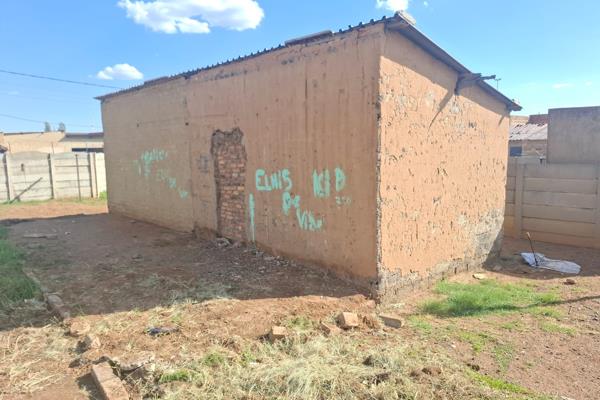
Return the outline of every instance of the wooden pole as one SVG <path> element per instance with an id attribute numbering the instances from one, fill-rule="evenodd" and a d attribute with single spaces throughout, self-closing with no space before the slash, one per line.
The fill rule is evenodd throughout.
<path id="1" fill-rule="evenodd" d="M 57 192 L 56 179 L 56 175 L 54 159 L 53 154 L 49 154 L 48 157 L 49 168 L 51 189 L 52 199 L 54 199 L 58 198 Z"/>

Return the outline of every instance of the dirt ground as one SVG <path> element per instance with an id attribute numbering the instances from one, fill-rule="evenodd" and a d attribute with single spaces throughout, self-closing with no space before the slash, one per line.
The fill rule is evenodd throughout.
<path id="1" fill-rule="evenodd" d="M 376 338 L 383 332 L 416 347 L 425 346 L 456 364 L 521 386 L 547 398 L 597 399 L 600 390 L 600 251 L 538 243 L 536 250 L 549 257 L 572 260 L 582 265 L 582 273 L 575 278 L 576 285 L 565 285 L 565 276 L 550 272 L 540 272 L 523 265 L 515 254 L 530 248 L 526 241 L 506 239 L 501 259 L 485 272 L 489 279 L 526 285 L 535 289 L 553 291 L 562 300 L 546 313 L 513 313 L 463 318 L 443 318 L 420 314 L 419 306 L 425 299 L 436 297 L 432 290 L 415 293 L 399 304 L 378 306 L 359 289 L 319 269 L 276 258 L 256 250 L 219 241 L 198 240 L 191 236 L 122 217 L 107 214 L 105 204 L 50 203 L 0 208 L 0 222 L 9 226 L 11 241 L 26 252 L 27 270 L 32 272 L 46 288 L 63 299 L 73 317 L 71 323 L 89 327 L 101 344 L 82 354 L 77 349 L 79 339 L 65 333 L 69 328 L 52 316 L 41 302 L 31 301 L 0 318 L 0 399 L 77 399 L 100 398 L 90 378 L 91 361 L 107 357 L 123 360 L 145 354 L 174 364 L 214 346 L 234 346 L 237 340 L 258 340 L 274 325 L 299 317 L 314 321 L 327 320 L 341 311 L 353 311 L 364 317 L 360 329 L 352 334 Z M 399 330 L 389 329 L 371 321 L 381 311 L 399 313 L 407 319 L 407 325 Z M 177 333 L 157 338 L 148 335 L 145 329 L 158 326 L 177 326 Z M 449 279 L 456 282 L 477 282 L 469 273 Z M 49 234 L 48 238 L 26 238 L 34 234 Z"/>

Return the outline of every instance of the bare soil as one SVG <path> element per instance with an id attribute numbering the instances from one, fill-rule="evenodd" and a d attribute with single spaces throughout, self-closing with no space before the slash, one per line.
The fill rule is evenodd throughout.
<path id="1" fill-rule="evenodd" d="M 116 359 L 127 359 L 145 354 L 175 363 L 188 355 L 201 353 L 215 344 L 235 347 L 238 340 L 259 340 L 274 324 L 282 324 L 296 316 L 315 321 L 330 319 L 341 311 L 353 311 L 365 318 L 356 334 L 377 339 L 377 332 L 384 331 L 416 346 L 426 345 L 459 365 L 468 366 L 483 374 L 503 379 L 550 398 L 597 399 L 600 390 L 600 251 L 537 243 L 535 249 L 549 257 L 577 261 L 583 268 L 574 285 L 565 285 L 565 275 L 549 272 L 540 272 L 523 265 L 516 253 L 530 249 L 526 241 L 505 239 L 502 257 L 485 272 L 490 279 L 527 285 L 537 290 L 554 291 L 562 298 L 549 315 L 515 313 L 463 318 L 441 318 L 419 314 L 419 303 L 436 295 L 431 290 L 414 293 L 398 304 L 377 306 L 358 288 L 320 269 L 273 257 L 254 249 L 217 241 L 199 240 L 190 235 L 108 214 L 104 203 L 84 204 L 65 202 L 50 202 L 33 206 L 23 205 L 0 208 L 0 220 L 10 227 L 10 239 L 27 253 L 27 267 L 50 292 L 57 293 L 67 305 L 73 317 L 71 323 L 89 325 L 90 331 L 99 338 L 101 345 L 82 354 L 76 350 L 79 338 L 66 334 L 69 328 L 50 314 L 41 303 L 32 301 L 0 318 L 0 399 L 76 399 L 99 398 L 90 377 L 90 361 L 106 356 Z M 371 321 L 381 311 L 400 313 L 408 319 L 408 325 L 397 331 Z M 178 327 L 178 332 L 157 338 L 147 334 L 145 329 L 157 326 Z M 454 281 L 475 283 L 470 273 L 450 278 Z M 24 236 L 32 233 L 50 234 L 49 238 L 30 239 Z"/>

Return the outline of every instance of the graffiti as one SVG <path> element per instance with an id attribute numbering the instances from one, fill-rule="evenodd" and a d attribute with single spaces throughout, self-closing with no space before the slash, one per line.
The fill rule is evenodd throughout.
<path id="1" fill-rule="evenodd" d="M 255 175 L 255 179 L 256 189 L 259 191 L 268 191 L 281 190 L 290 191 L 292 188 L 292 182 L 289 170 L 285 169 L 272 173 L 271 175 L 267 175 L 266 171 L 262 169 L 257 169 Z"/>
<path id="2" fill-rule="evenodd" d="M 250 221 L 250 225 L 251 239 L 254 243 L 255 239 L 255 202 L 254 197 L 252 193 L 249 194 L 248 205 Z"/>
<path id="3" fill-rule="evenodd" d="M 316 216 L 312 210 L 301 209 L 301 196 L 292 194 L 293 182 L 291 174 L 289 169 L 285 168 L 272 173 L 267 173 L 264 169 L 258 168 L 255 173 L 255 186 L 257 191 L 261 192 L 282 191 L 281 198 L 281 204 L 283 215 L 291 216 L 294 209 L 297 222 L 300 229 L 313 232 L 322 230 L 325 224 L 324 218 Z M 335 167 L 332 171 L 328 169 L 318 170 L 313 170 L 312 179 L 312 189 L 314 197 L 321 199 L 328 199 L 331 195 L 334 189 L 336 194 L 334 199 L 337 206 L 347 206 L 351 204 L 352 200 L 350 196 L 345 196 L 340 193 L 347 187 L 347 178 L 344 170 L 340 167 Z M 254 224 L 255 214 L 255 199 L 253 194 L 249 194 L 249 221 L 252 240 L 254 242 L 255 228 Z"/>
<path id="4" fill-rule="evenodd" d="M 179 187 L 178 186 L 176 178 L 172 176 L 168 170 L 160 168 L 155 170 L 154 177 L 152 173 L 153 165 L 157 162 L 167 160 L 168 155 L 167 151 L 158 149 L 152 149 L 142 153 L 138 160 L 134 160 L 134 165 L 137 169 L 138 174 L 148 180 L 153 177 L 157 182 L 166 183 L 169 189 L 176 191 L 181 199 L 189 198 L 189 192 Z"/>
<path id="5" fill-rule="evenodd" d="M 297 209 L 300 207 L 300 197 L 299 195 L 295 196 L 293 196 L 288 192 L 284 192 L 282 196 L 282 205 L 283 211 L 286 216 L 289 215 L 289 210 L 293 207 Z"/>
<path id="6" fill-rule="evenodd" d="M 138 169 L 138 173 L 146 178 L 150 178 L 152 166 L 155 162 L 165 160 L 167 157 L 167 152 L 164 150 L 156 149 L 152 149 L 142 153 L 139 159 L 134 161 L 134 163 Z"/>
<path id="7" fill-rule="evenodd" d="M 323 225 L 323 219 L 316 219 L 311 211 L 301 211 L 298 207 L 296 210 L 296 215 L 300 228 L 304 230 L 317 231 L 321 229 Z"/>
<path id="8" fill-rule="evenodd" d="M 319 172 L 316 170 L 313 171 L 313 193 L 315 197 L 320 198 L 328 198 L 331 193 L 331 176 L 330 171 L 326 169 L 326 170 Z M 338 192 L 342 191 L 346 185 L 346 176 L 344 172 L 339 166 L 334 169 L 335 191 Z"/>

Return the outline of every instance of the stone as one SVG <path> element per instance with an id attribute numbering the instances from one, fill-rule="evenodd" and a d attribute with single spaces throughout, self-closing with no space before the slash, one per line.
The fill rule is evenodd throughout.
<path id="1" fill-rule="evenodd" d="M 97 349 L 101 347 L 101 342 L 99 338 L 93 335 L 92 335 L 87 334 L 84 338 L 79 344 L 79 348 L 83 351 L 87 351 L 93 349 Z"/>
<path id="2" fill-rule="evenodd" d="M 370 314 L 366 314 L 361 316 L 362 322 L 368 327 L 372 329 L 380 329 L 381 325 L 380 321 L 377 317 Z"/>
<path id="3" fill-rule="evenodd" d="M 436 366 L 427 366 L 422 369 L 422 371 L 423 373 L 431 376 L 436 376 L 441 374 L 442 373 L 442 369 L 440 367 Z"/>
<path id="4" fill-rule="evenodd" d="M 337 326 L 336 325 L 323 322 L 321 322 L 320 327 L 321 331 L 322 331 L 328 336 L 332 336 L 340 334 L 342 330 Z"/>
<path id="5" fill-rule="evenodd" d="M 281 340 L 287 337 L 288 333 L 286 328 L 281 326 L 273 326 L 270 331 L 268 335 L 269 341 L 274 342 L 278 340 Z"/>
<path id="6" fill-rule="evenodd" d="M 380 314 L 379 316 L 382 321 L 383 321 L 385 325 L 394 328 L 400 328 L 404 325 L 404 321 L 401 317 L 391 314 Z"/>
<path id="7" fill-rule="evenodd" d="M 87 322 L 79 320 L 74 320 L 76 321 L 72 321 L 69 327 L 69 335 L 76 337 L 84 336 L 85 335 L 89 332 L 91 328 L 89 324 Z"/>
<path id="8" fill-rule="evenodd" d="M 349 312 L 341 312 L 337 318 L 338 325 L 343 329 L 350 329 L 355 328 L 359 326 L 359 319 L 357 315 L 357 314 Z"/>
<path id="9" fill-rule="evenodd" d="M 492 269 L 493 271 L 498 272 L 502 270 L 503 268 L 502 266 L 496 265 L 498 266 L 494 266 Z"/>
<path id="10" fill-rule="evenodd" d="M 113 372 L 109 364 L 107 362 L 92 366 L 92 376 L 98 388 L 106 400 L 129 400 L 129 396 L 125 388 L 120 380 Z"/>
<path id="11" fill-rule="evenodd" d="M 61 319 L 66 320 L 70 318 L 70 313 L 67 309 L 61 298 L 55 294 L 48 294 L 46 297 L 46 301 L 51 311 L 59 316 Z"/>
<path id="12" fill-rule="evenodd" d="M 488 278 L 486 274 L 482 273 L 475 273 L 474 275 L 473 273 L 473 278 L 477 279 L 478 280 L 483 280 Z"/>
<path id="13" fill-rule="evenodd" d="M 566 285 L 575 285 L 576 283 L 576 281 L 572 278 L 567 278 L 564 283 Z"/>

